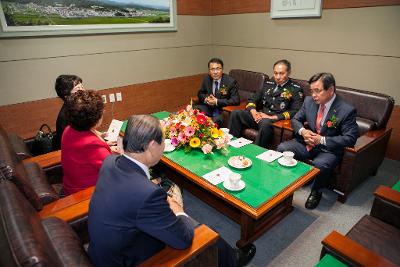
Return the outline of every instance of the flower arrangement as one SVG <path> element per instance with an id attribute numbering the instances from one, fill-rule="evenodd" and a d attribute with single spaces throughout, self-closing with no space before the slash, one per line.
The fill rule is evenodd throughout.
<path id="1" fill-rule="evenodd" d="M 217 128 L 215 123 L 208 117 L 198 110 L 192 108 L 192 105 L 188 105 L 185 109 L 180 110 L 176 114 L 172 114 L 167 118 L 161 122 L 165 137 L 170 139 L 173 146 L 177 148 L 183 148 L 187 153 L 193 149 L 200 148 L 204 154 L 213 154 L 213 148 L 220 149 L 224 149 L 230 140 L 229 136 L 225 135 L 223 131 Z"/>
<path id="2" fill-rule="evenodd" d="M 224 85 L 222 85 L 219 89 L 220 94 L 223 95 L 227 95 L 228 92 L 226 86 Z"/>
<path id="3" fill-rule="evenodd" d="M 337 124 L 337 119 L 336 115 L 332 115 L 331 118 L 326 121 L 326 126 L 329 128 L 336 128 Z"/>
<path id="4" fill-rule="evenodd" d="M 281 92 L 281 97 L 286 98 L 284 99 L 290 100 L 292 97 L 292 92 L 286 88 L 284 88 L 282 94 Z"/>

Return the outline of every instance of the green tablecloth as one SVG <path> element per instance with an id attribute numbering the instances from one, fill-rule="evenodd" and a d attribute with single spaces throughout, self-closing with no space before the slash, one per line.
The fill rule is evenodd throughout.
<path id="1" fill-rule="evenodd" d="M 300 162 L 294 167 L 282 167 L 276 160 L 270 163 L 264 161 L 256 158 L 256 156 L 266 151 L 264 148 L 251 144 L 238 148 L 229 146 L 225 152 L 214 150 L 214 154 L 210 155 L 204 155 L 200 149 L 195 149 L 186 154 L 182 148 L 169 153 L 164 153 L 164 156 L 193 173 L 200 177 L 220 167 L 225 166 L 242 175 L 242 180 L 246 183 L 246 187 L 242 190 L 237 192 L 226 190 L 221 183 L 216 186 L 246 203 L 251 207 L 256 208 L 285 188 L 312 169 L 310 165 Z M 231 156 L 243 155 L 252 160 L 252 166 L 246 169 L 236 169 L 229 166 L 227 162 Z M 163 111 L 151 114 L 160 119 L 166 118 L 171 113 Z M 120 131 L 125 131 L 127 121 L 125 121 Z"/>
<path id="2" fill-rule="evenodd" d="M 215 151 L 213 155 L 204 155 L 200 149 L 196 149 L 186 154 L 182 149 L 167 153 L 163 155 L 178 164 L 193 173 L 201 177 L 210 172 L 223 166 L 230 168 L 233 171 L 242 175 L 242 180 L 246 183 L 246 187 L 242 190 L 237 192 L 226 190 L 221 183 L 216 186 L 225 191 L 254 208 L 258 207 L 267 200 L 271 198 L 283 189 L 288 186 L 300 177 L 312 169 L 310 165 L 300 162 L 294 167 L 282 167 L 276 160 L 271 163 L 266 162 L 255 157 L 267 150 L 263 148 L 252 144 L 250 144 L 240 148 L 228 147 L 226 153 Z M 228 159 L 233 156 L 243 155 L 252 160 L 252 166 L 246 169 L 236 169 L 228 165 Z"/>
<path id="3" fill-rule="evenodd" d="M 392 189 L 393 189 L 400 192 L 400 180 L 394 185 L 393 185 Z"/>
<path id="4" fill-rule="evenodd" d="M 315 267 L 344 267 L 349 266 L 343 263 L 333 256 L 329 254 L 326 254 Z"/>

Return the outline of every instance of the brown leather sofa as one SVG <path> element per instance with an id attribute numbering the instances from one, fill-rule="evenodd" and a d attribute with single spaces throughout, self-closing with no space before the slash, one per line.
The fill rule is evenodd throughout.
<path id="1" fill-rule="evenodd" d="M 357 116 L 356 120 L 359 128 L 360 135 L 355 146 L 350 148 L 346 148 L 342 161 L 339 167 L 336 171 L 335 179 L 332 179 L 331 186 L 338 195 L 338 200 L 344 204 L 349 194 L 361 183 L 370 176 L 376 173 L 385 156 L 386 149 L 389 141 L 392 129 L 386 127 L 394 106 L 394 99 L 388 95 L 340 86 L 337 86 L 336 91 L 338 95 L 357 108 Z M 270 148 L 275 149 L 282 142 L 289 140 L 293 138 L 293 133 L 290 120 L 283 120 L 274 123 L 274 138 Z M 245 129 L 242 134 L 247 139 L 254 140 L 258 130 L 250 129 Z M 303 89 L 305 95 L 310 95 L 310 88 L 307 81 L 296 79 L 292 80 L 298 82 Z M 226 111 L 232 110 L 229 106 Z"/>
<path id="2" fill-rule="evenodd" d="M 5 180 L 0 180 L 0 214 L 1 218 L 0 233 L 0 247 L 2 248 L 0 260 L 0 266 L 91 266 L 90 262 L 80 240 L 67 223 L 59 219 L 54 217 L 41 220 L 38 214 L 12 182 Z"/>
<path id="3" fill-rule="evenodd" d="M 343 262 L 352 266 L 400 266 L 400 255 L 399 251 L 400 245 L 400 192 L 394 190 L 385 186 L 380 186 L 375 192 L 375 199 L 370 214 L 361 218 L 345 236 L 335 231 L 329 234 L 322 242 L 323 246 L 321 254 L 321 258 L 327 253 L 331 254 Z"/>
<path id="4" fill-rule="evenodd" d="M 263 73 L 250 71 L 246 70 L 237 69 L 233 69 L 229 71 L 229 75 L 237 81 L 238 90 L 241 102 L 239 106 L 229 106 L 224 108 L 223 115 L 223 127 L 227 127 L 229 120 L 229 115 L 232 110 L 244 109 L 248 99 L 250 95 L 254 94 L 256 91 L 260 90 L 263 86 L 265 81 L 268 80 L 268 75 Z"/>

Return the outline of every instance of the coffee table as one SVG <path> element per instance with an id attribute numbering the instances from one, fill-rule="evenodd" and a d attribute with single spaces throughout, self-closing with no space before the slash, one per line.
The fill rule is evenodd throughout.
<path id="1" fill-rule="evenodd" d="M 223 154 L 217 151 L 212 155 L 204 155 L 199 149 L 186 153 L 182 150 L 177 150 L 165 154 L 156 168 L 166 173 L 167 177 L 209 205 L 213 207 L 239 224 L 241 228 L 241 236 L 236 245 L 240 247 L 254 241 L 293 210 L 292 201 L 294 191 L 315 177 L 320 171 L 314 167 L 301 162 L 293 167 L 283 167 L 275 160 L 271 164 L 256 158 L 256 156 L 267 150 L 252 144 L 240 148 L 229 147 Z M 226 166 L 233 171 L 242 175 L 242 180 L 246 183 L 246 187 L 240 191 L 229 191 L 221 184 L 213 185 L 201 176 L 222 166 Z M 227 164 L 229 157 L 243 155 L 252 160 L 252 166 L 246 169 L 234 169 Z"/>

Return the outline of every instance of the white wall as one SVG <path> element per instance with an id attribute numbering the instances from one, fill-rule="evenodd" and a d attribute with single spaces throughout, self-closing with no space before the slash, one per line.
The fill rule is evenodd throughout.
<path id="1" fill-rule="evenodd" d="M 213 33 L 212 37 L 213 47 L 212 54 L 222 56 L 227 62 L 225 69 L 240 68 L 263 72 L 272 76 L 272 64 L 277 60 L 283 58 L 290 60 L 293 66 L 292 77 L 307 79 L 316 72 L 327 71 L 334 74 L 339 85 L 386 93 L 393 96 L 398 104 L 400 100 L 400 44 L 400 6 L 340 9 L 332 9 L 324 10 L 321 18 L 271 20 L 268 14 L 257 13 L 214 16 L 212 20 Z"/>
<path id="2" fill-rule="evenodd" d="M 27 101 L 38 100 L 56 96 L 54 89 L 55 78 L 60 74 L 76 74 L 83 78 L 86 89 L 102 89 L 196 74 L 206 72 L 208 58 L 210 54 L 211 34 L 210 16 L 178 16 L 178 32 L 140 33 L 110 35 L 78 36 L 7 39 L 0 39 L 0 105 L 19 103 Z"/>

